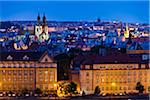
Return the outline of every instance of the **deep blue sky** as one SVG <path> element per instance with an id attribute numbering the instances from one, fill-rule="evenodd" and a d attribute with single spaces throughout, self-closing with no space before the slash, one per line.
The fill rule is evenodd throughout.
<path id="1" fill-rule="evenodd" d="M 45 2 L 39 1 L 20 1 L 22 2 L 16 1 L 0 1 L 0 21 L 17 20 L 36 20 L 38 12 L 39 12 L 42 17 L 44 12 L 48 20 L 50 20 L 55 21 L 53 20 L 62 21 L 75 21 L 86 20 L 90 21 L 95 20 L 99 17 L 101 20 L 108 21 L 117 20 L 125 22 L 131 22 L 148 23 L 149 21 L 149 17 L 148 13 L 149 7 L 148 1 L 43 1 Z"/>

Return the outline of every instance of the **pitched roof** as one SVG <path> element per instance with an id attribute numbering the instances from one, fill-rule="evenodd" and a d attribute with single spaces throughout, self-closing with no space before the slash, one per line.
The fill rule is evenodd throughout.
<path id="1" fill-rule="evenodd" d="M 95 54 L 81 55 L 77 56 L 74 60 L 74 64 L 78 64 L 76 65 L 81 64 L 85 65 L 88 64 L 98 64 L 109 63 L 107 64 L 112 63 L 112 64 L 115 63 L 141 63 L 142 61 L 140 56 L 133 56 L 119 52 L 114 51 L 114 52 L 111 53 L 111 54 L 104 56 L 97 55 Z"/>
<path id="2" fill-rule="evenodd" d="M 44 53 L 42 52 L 0 52 L 0 61 L 38 61 L 42 55 Z"/>

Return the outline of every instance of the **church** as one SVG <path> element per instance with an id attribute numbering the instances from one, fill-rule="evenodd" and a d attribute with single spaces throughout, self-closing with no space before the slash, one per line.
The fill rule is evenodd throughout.
<path id="1" fill-rule="evenodd" d="M 46 20 L 45 13 L 43 17 L 43 21 L 41 24 L 41 19 L 39 13 L 37 19 L 37 24 L 35 26 L 35 40 L 37 41 L 44 42 L 48 40 L 49 38 L 48 29 L 48 25 L 46 24 Z"/>

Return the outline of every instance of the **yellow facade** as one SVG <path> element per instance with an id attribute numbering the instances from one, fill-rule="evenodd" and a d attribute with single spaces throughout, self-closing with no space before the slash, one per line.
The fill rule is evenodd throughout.
<path id="1" fill-rule="evenodd" d="M 126 31 L 124 32 L 124 36 L 125 38 L 129 38 L 129 29 L 127 23 L 126 25 Z"/>
<path id="2" fill-rule="evenodd" d="M 142 85 L 144 85 L 144 89 L 145 89 L 144 93 L 148 93 L 148 86 L 150 86 L 150 76 L 149 78 L 150 73 L 150 69 L 148 68 L 147 70 L 146 65 L 147 64 L 142 64 L 140 69 L 138 68 L 139 66 L 139 64 L 95 64 L 93 65 L 81 65 L 85 67 L 83 68 L 81 68 L 80 75 L 81 90 L 86 92 L 87 93 L 94 93 L 95 87 L 98 86 L 100 87 L 102 93 L 106 94 L 107 93 L 122 93 L 127 92 L 125 93 L 139 92 L 135 89 L 137 81 L 138 82 L 141 82 Z"/>
<path id="3" fill-rule="evenodd" d="M 57 65 L 47 54 L 43 54 L 45 55 L 41 57 L 39 61 L 0 61 L 0 91 L 14 91 L 18 92 L 25 88 L 32 91 L 36 89 L 36 88 L 40 88 L 43 91 L 53 90 L 55 89 L 54 85 L 57 81 Z"/>

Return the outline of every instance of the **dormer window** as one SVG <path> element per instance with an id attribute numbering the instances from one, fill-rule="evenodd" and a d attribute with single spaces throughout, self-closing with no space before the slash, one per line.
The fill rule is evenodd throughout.
<path id="1" fill-rule="evenodd" d="M 7 60 L 12 60 L 13 58 L 10 54 L 7 58 Z"/>
<path id="2" fill-rule="evenodd" d="M 23 60 L 29 60 L 29 58 L 26 54 L 23 58 Z"/>

